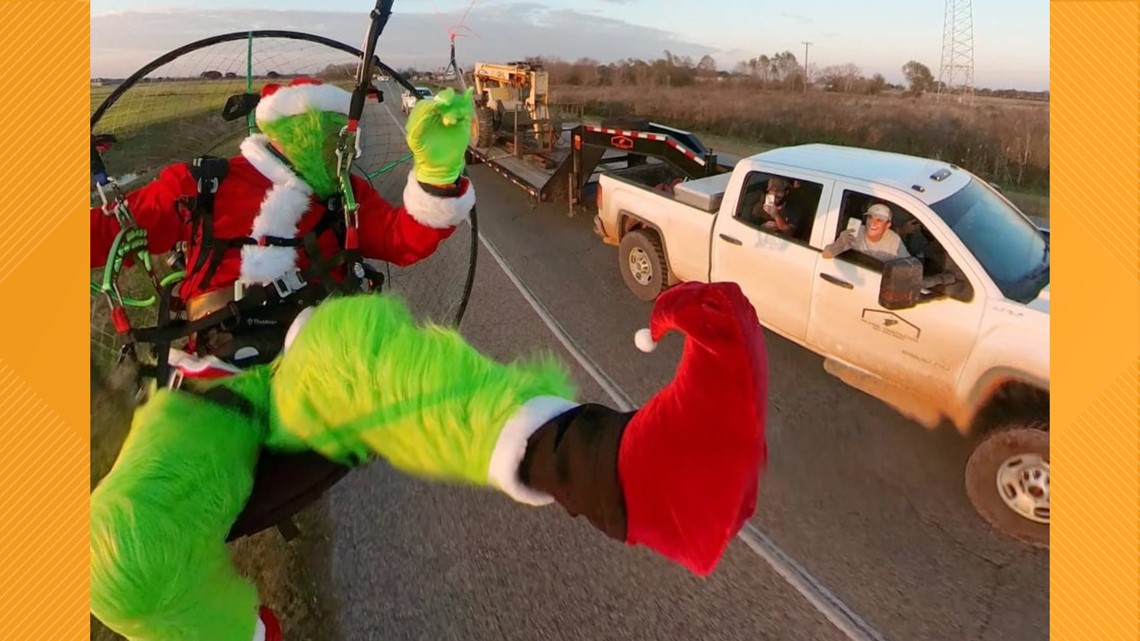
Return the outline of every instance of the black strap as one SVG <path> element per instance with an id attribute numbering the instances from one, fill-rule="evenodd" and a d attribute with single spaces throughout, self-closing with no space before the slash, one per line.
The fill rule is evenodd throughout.
<path id="1" fill-rule="evenodd" d="M 188 392 L 207 399 L 222 406 L 235 411 L 248 419 L 254 417 L 256 413 L 252 402 L 240 394 L 223 385 L 208 385 L 201 389 L 187 389 Z"/>
<path id="2" fill-rule="evenodd" d="M 212 156 L 199 156 L 190 161 L 189 170 L 196 183 L 197 192 L 193 209 L 191 213 L 192 227 L 192 238 L 197 237 L 197 258 L 190 271 L 194 273 L 200 272 L 208 254 L 211 260 L 202 281 L 202 287 L 208 287 L 213 276 L 221 261 L 221 253 L 215 245 L 213 224 L 214 200 L 222 180 L 228 175 L 229 159 Z"/>

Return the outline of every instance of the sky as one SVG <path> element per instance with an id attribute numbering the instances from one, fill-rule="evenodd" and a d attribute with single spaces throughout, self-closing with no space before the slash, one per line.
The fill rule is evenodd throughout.
<path id="1" fill-rule="evenodd" d="M 807 60 L 818 68 L 853 62 L 868 76 L 878 72 L 892 82 L 903 82 L 901 67 L 912 58 L 927 65 L 937 79 L 942 47 L 944 0 L 801 0 L 779 3 L 763 0 L 482 0 L 398 0 L 377 49 L 382 61 L 394 68 L 437 69 L 447 64 L 449 26 L 464 24 L 456 46 L 459 65 L 468 68 L 475 61 L 504 61 L 537 55 L 573 60 L 586 56 L 604 62 L 630 57 L 655 59 L 668 50 L 676 55 L 713 56 L 720 69 L 730 69 L 740 60 L 790 49 L 802 63 L 805 41 L 811 42 Z M 250 29 L 287 29 L 316 33 L 360 48 L 375 0 L 91 0 L 91 76 L 123 77 L 170 49 L 212 35 Z M 973 2 L 974 84 L 979 87 L 1047 90 L 1049 86 L 1049 2 L 1045 0 L 978 0 Z"/>

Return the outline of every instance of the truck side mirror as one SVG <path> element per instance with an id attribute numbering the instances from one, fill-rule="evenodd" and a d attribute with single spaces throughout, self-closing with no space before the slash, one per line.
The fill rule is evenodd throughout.
<path id="1" fill-rule="evenodd" d="M 914 257 L 895 258 L 884 264 L 880 286 L 879 303 L 883 308 L 891 310 L 914 307 L 919 301 L 923 284 L 923 263 Z"/>

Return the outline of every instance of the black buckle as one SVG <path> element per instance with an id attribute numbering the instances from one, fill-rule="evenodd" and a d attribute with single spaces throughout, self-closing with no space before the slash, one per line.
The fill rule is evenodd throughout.
<path id="1" fill-rule="evenodd" d="M 199 193 L 214 194 L 217 192 L 219 185 L 219 179 L 215 177 L 213 178 L 201 178 L 197 181 L 197 185 Z M 208 188 L 204 185 L 204 181 L 212 186 Z"/>
<path id="2" fill-rule="evenodd" d="M 291 270 L 287 274 L 277 278 L 272 281 L 272 285 L 281 299 L 284 299 L 293 293 L 299 291 L 308 284 L 297 270 Z"/>

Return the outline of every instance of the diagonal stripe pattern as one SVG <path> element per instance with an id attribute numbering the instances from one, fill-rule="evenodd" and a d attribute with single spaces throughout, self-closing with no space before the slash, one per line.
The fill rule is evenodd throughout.
<path id="1" fill-rule="evenodd" d="M 88 546 L 84 541 L 88 527 L 89 461 L 83 406 L 88 398 L 82 386 L 87 371 L 80 360 L 87 338 L 80 323 L 86 290 L 85 224 L 77 211 L 87 201 L 86 136 L 90 5 L 84 1 L 4 1 L 0 30 L 0 76 L 4 83 L 4 99 L 0 101 L 0 187 L 5 205 L 0 234 L 0 298 L 5 305 L 0 324 L 0 458 L 0 543 L 5 555 L 0 565 L 0 639 L 84 639 L 90 636 Z"/>
<path id="2" fill-rule="evenodd" d="M 1140 364 L 1138 360 L 1140 315 L 1134 294 L 1140 275 L 1137 249 L 1140 193 L 1138 100 L 1140 96 L 1140 4 L 1133 2 L 1056 2 L 1051 2 L 1052 165 L 1052 221 L 1055 251 L 1065 266 L 1054 278 L 1059 302 L 1054 328 L 1063 341 L 1054 341 L 1054 353 L 1065 366 L 1055 368 L 1053 386 L 1063 394 L 1054 405 L 1053 431 L 1057 445 L 1052 482 L 1057 511 L 1051 534 L 1051 638 L 1070 641 L 1140 638 L 1137 609 L 1140 604 L 1140 583 L 1137 579 L 1140 516 L 1137 394 L 1140 390 Z"/>
<path id="3" fill-rule="evenodd" d="M 0 359 L 0 394 L 5 399 L 0 411 L 3 439 L 0 445 L 0 506 L 0 547 L 7 557 L 0 567 L 0 602 L 6 604 L 0 613 L 0 638 L 79 639 L 86 632 L 89 583 L 86 570 L 87 490 L 87 444 L 78 439 L 51 408 L 23 381 L 7 362 Z"/>

